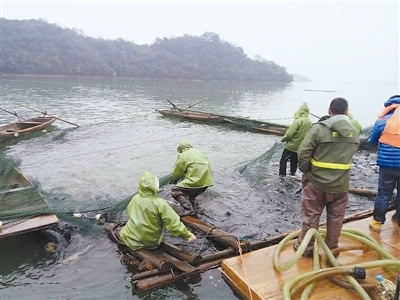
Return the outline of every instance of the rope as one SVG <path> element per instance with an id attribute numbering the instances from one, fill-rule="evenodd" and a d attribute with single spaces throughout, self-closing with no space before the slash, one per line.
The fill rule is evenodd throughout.
<path id="1" fill-rule="evenodd" d="M 207 239 L 207 238 L 212 231 L 214 229 L 218 227 L 214 226 L 211 228 L 210 229 L 203 238 L 202 241 L 202 243 L 199 250 L 197 252 L 198 256 L 199 255 L 203 247 L 205 242 Z"/>
<path id="2" fill-rule="evenodd" d="M 175 275 L 172 268 L 170 270 L 172 277 L 172 281 L 175 282 Z"/>
<path id="3" fill-rule="evenodd" d="M 239 260 L 240 264 L 242 264 L 244 270 L 245 276 L 246 283 L 247 282 L 249 282 L 247 273 L 244 262 L 242 252 L 241 244 L 240 240 L 237 240 L 239 255 Z M 247 283 L 249 295 L 251 300 L 253 300 L 252 292 L 251 291 L 249 283 L 248 285 Z"/>

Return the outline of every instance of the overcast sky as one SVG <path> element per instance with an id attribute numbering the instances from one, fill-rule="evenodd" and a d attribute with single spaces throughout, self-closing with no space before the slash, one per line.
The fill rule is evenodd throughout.
<path id="1" fill-rule="evenodd" d="M 242 48 L 250 58 L 259 55 L 286 68 L 288 72 L 304 75 L 316 81 L 340 81 L 399 82 L 399 18 L 400 8 L 399 1 L 286 1 L 148 1 L 144 2 L 138 1 L 41 1 L 1 0 L 1 16 L 7 19 L 37 19 L 41 18 L 65 28 L 73 28 L 81 30 L 88 36 L 110 39 L 122 38 L 138 44 L 152 44 L 156 38 L 169 38 L 181 36 L 185 34 L 199 36 L 206 32 L 215 32 L 222 39 Z"/>

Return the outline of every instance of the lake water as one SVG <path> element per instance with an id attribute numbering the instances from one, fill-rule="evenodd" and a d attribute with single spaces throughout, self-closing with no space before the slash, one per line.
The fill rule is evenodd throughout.
<path id="1" fill-rule="evenodd" d="M 2 77 L 2 107 L 25 117 L 38 115 L 16 104 L 21 103 L 80 125 L 78 129 L 67 123 L 58 120 L 50 131 L 7 143 L 2 150 L 7 157 L 20 161 L 20 169 L 30 179 L 39 183 L 51 206 L 57 212 L 69 212 L 87 210 L 98 210 L 117 203 L 136 192 L 138 181 L 144 171 L 149 170 L 161 177 L 170 174 L 176 159 L 176 148 L 183 137 L 207 155 L 212 165 L 215 184 L 198 202 L 202 218 L 216 226 L 238 235 L 257 233 L 253 241 L 299 228 L 301 223 L 300 216 L 301 193 L 296 193 L 300 187 L 299 175 L 282 183 L 277 180 L 279 150 L 269 164 L 256 173 L 261 180 L 255 186 L 253 178 L 237 172 L 238 167 L 259 157 L 274 145 L 278 137 L 220 126 L 173 120 L 159 115 L 154 109 L 171 107 L 165 99 L 170 100 L 179 107 L 186 107 L 203 99 L 207 99 L 193 108 L 198 110 L 289 124 L 293 121 L 293 114 L 302 102 L 307 102 L 313 114 L 320 116 L 326 114 L 330 101 L 336 97 L 344 97 L 349 101 L 351 114 L 365 127 L 372 125 L 383 106 L 383 102 L 400 91 L 397 84 L 379 83 L 351 83 L 313 82 L 282 85 L 230 83 L 83 78 Z M 38 235 L 27 235 L 1 240 L 0 299 L 234 299 L 238 299 L 222 279 L 219 268 L 202 273 L 200 278 L 134 296 L 130 282 L 131 274 L 116 247 L 98 226 L 62 218 L 60 227 L 71 234 L 71 240 L 60 244 L 56 255 L 46 255 L 43 250 L 44 242 Z M 376 189 L 375 154 L 359 153 L 354 160 L 358 170 L 352 175 L 352 186 Z M 347 213 L 363 210 L 374 205 L 371 201 L 351 195 Z M 202 242 L 205 238 L 198 234 L 199 240 L 191 249 L 201 254 L 209 252 L 212 246 Z M 1 112 L 1 123 L 14 122 L 15 116 Z"/>

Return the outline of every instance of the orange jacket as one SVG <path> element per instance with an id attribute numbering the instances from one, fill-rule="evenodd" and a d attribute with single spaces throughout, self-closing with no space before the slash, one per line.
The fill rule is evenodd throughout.
<path id="1" fill-rule="evenodd" d="M 400 104 L 393 104 L 385 108 L 379 116 L 380 117 L 387 114 L 388 112 L 395 108 L 395 110 L 393 114 L 387 121 L 381 136 L 379 139 L 379 142 L 384 143 L 388 145 L 400 148 Z"/>

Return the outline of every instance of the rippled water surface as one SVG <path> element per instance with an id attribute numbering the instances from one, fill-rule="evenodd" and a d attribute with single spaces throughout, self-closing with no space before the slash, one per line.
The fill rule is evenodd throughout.
<path id="1" fill-rule="evenodd" d="M 236 235 L 257 234 L 252 241 L 300 228 L 300 174 L 281 183 L 277 177 L 281 147 L 277 149 L 271 160 L 248 166 L 247 170 L 238 173 L 238 167 L 259 157 L 274 145 L 279 137 L 216 125 L 210 125 L 169 119 L 158 114 L 155 109 L 170 107 L 167 98 L 180 107 L 186 107 L 203 99 L 207 100 L 194 107 L 198 110 L 289 124 L 294 112 L 302 102 L 308 102 L 313 114 L 325 115 L 330 102 L 334 97 L 343 96 L 349 100 L 351 111 L 364 127 L 372 125 L 385 100 L 398 92 L 398 87 L 390 84 L 308 83 L 296 83 L 285 85 L 154 81 L 119 79 L 100 79 L 5 77 L 1 79 L 2 89 L 1 106 L 26 117 L 35 116 L 34 112 L 16 105 L 22 103 L 80 125 L 79 129 L 59 119 L 47 133 L 41 133 L 9 142 L 2 149 L 6 156 L 20 161 L 20 168 L 25 175 L 40 185 L 55 212 L 68 212 L 100 209 L 117 203 L 135 193 L 140 175 L 147 169 L 161 177 L 171 173 L 176 157 L 176 148 L 183 137 L 207 155 L 212 165 L 215 185 L 198 200 L 201 217 L 208 222 Z M 61 228 L 71 236 L 60 236 L 57 253 L 51 256 L 44 251 L 43 233 L 9 238 L 0 242 L 1 258 L 0 299 L 55 299 L 154 299 L 236 299 L 235 295 L 221 278 L 219 268 L 205 272 L 201 276 L 183 283 L 166 287 L 140 295 L 132 295 L 129 270 L 122 262 L 116 247 L 98 226 L 74 222 L 67 218 L 61 220 Z M 355 170 L 352 176 L 352 186 L 376 189 L 375 153 L 359 152 L 355 158 Z M 359 211 L 372 206 L 372 200 L 351 196 L 347 213 Z M 204 237 L 200 236 L 192 251 L 207 253 L 209 244 L 203 243 Z M 1 124 L 15 120 L 14 116 L 1 113 Z M 168 191 L 164 190 L 160 193 L 168 199 Z"/>

